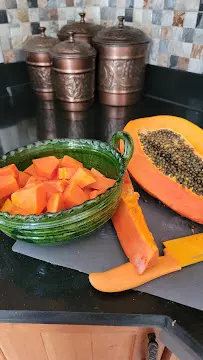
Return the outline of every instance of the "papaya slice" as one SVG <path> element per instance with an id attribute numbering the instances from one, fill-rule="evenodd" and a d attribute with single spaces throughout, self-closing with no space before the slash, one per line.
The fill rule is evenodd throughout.
<path id="1" fill-rule="evenodd" d="M 8 196 L 19 189 L 19 186 L 15 177 L 11 176 L 0 176 L 0 199 L 4 198 L 4 197 Z"/>
<path id="2" fill-rule="evenodd" d="M 90 199 L 83 189 L 81 189 L 79 185 L 78 186 L 75 182 L 71 182 L 67 187 L 63 194 L 63 200 L 65 204 L 65 208 L 70 208 L 74 206 L 82 204 L 85 201 Z"/>
<path id="3" fill-rule="evenodd" d="M 31 176 L 36 176 L 35 167 L 34 169 L 34 164 L 31 165 L 23 171 L 25 172 L 23 173 L 26 173 L 30 175 Z"/>
<path id="4" fill-rule="evenodd" d="M 101 193 L 105 192 L 106 190 L 110 188 L 115 184 L 116 180 L 108 178 L 103 176 L 104 177 L 99 176 L 99 177 L 94 176 L 96 180 L 94 183 L 90 184 L 90 187 L 95 190 L 98 190 L 100 194 Z"/>
<path id="5" fill-rule="evenodd" d="M 89 195 L 89 199 L 94 199 L 95 198 L 100 194 L 98 190 L 92 190 Z"/>
<path id="6" fill-rule="evenodd" d="M 66 180 L 52 180 L 44 182 L 48 200 L 52 195 L 52 194 L 57 193 L 63 193 L 68 184 L 68 181 Z"/>
<path id="7" fill-rule="evenodd" d="M 66 167 L 61 167 L 59 168 L 58 169 L 57 178 L 61 180 L 64 179 L 71 179 L 73 175 L 74 175 L 77 170 L 76 168 Z"/>
<path id="8" fill-rule="evenodd" d="M 179 264 L 170 254 L 167 254 L 158 258 L 156 265 L 149 268 L 141 275 L 137 274 L 137 269 L 129 262 L 120 266 L 107 271 L 102 273 L 93 273 L 89 275 L 89 280 L 92 286 L 96 289 L 102 292 L 106 292 L 110 293 L 115 292 L 119 292 L 135 288 L 148 282 L 165 275 L 174 272 L 181 270 L 181 266 Z"/>
<path id="9" fill-rule="evenodd" d="M 50 198 L 47 203 L 47 212 L 49 212 L 53 213 L 58 212 L 62 210 L 64 210 L 64 205 L 62 195 L 59 193 L 54 193 Z"/>
<path id="10" fill-rule="evenodd" d="M 45 187 L 43 183 L 38 183 L 40 184 L 28 185 L 28 186 L 13 193 L 11 196 L 12 203 L 17 207 L 19 207 L 25 210 L 30 214 L 39 214 L 43 211 L 46 206 L 46 192 Z"/>
<path id="11" fill-rule="evenodd" d="M 44 177 L 50 180 L 53 179 L 57 172 L 58 167 L 61 161 L 54 156 L 48 156 L 46 157 L 33 160 L 34 168 L 37 175 L 41 177 Z"/>
<path id="12" fill-rule="evenodd" d="M 77 160 L 69 156 L 65 155 L 61 161 L 60 163 L 60 167 L 71 167 L 76 168 L 81 167 L 82 169 L 83 165 L 83 164 Z"/>
<path id="13" fill-rule="evenodd" d="M 73 181 L 82 188 L 82 189 L 91 184 L 91 185 L 96 182 L 95 178 L 90 171 L 84 168 L 78 168 L 74 175 L 72 176 L 71 181 Z"/>
<path id="14" fill-rule="evenodd" d="M 203 225 L 203 157 L 203 131 L 195 125 L 186 120 L 170 116 L 159 116 L 132 121 L 126 125 L 125 130 L 130 133 L 134 140 L 135 150 L 132 158 L 128 166 L 131 175 L 148 193 L 157 198 L 169 207 L 181 215 Z"/>
<path id="15" fill-rule="evenodd" d="M 29 179 L 30 177 L 30 175 L 24 172 L 20 171 L 19 172 L 18 181 L 19 187 L 24 187 Z"/>
<path id="16" fill-rule="evenodd" d="M 7 199 L 1 209 L 1 212 L 7 212 L 13 215 L 18 214 L 24 215 L 28 215 L 29 214 L 25 209 L 21 209 L 21 208 L 15 206 L 10 199 Z"/>
<path id="17" fill-rule="evenodd" d="M 94 176 L 99 177 L 104 177 L 104 175 L 96 169 L 94 168 L 92 168 L 91 171 Z"/>
<path id="18" fill-rule="evenodd" d="M 0 176 L 12 176 L 17 179 L 19 175 L 19 171 L 16 166 L 15 164 L 11 164 L 2 168 L 0 168 Z"/>
<path id="19" fill-rule="evenodd" d="M 11 210 L 13 205 L 10 199 L 7 199 L 4 203 L 2 207 L 1 208 L 1 212 L 6 212 L 10 213 Z"/>

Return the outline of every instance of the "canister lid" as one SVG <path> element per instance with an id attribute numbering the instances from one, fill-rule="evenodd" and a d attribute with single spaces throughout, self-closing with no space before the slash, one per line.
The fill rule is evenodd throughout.
<path id="1" fill-rule="evenodd" d="M 107 28 L 106 28 L 98 32 L 96 36 L 93 38 L 93 42 L 97 44 L 115 45 L 120 46 L 130 45 L 142 43 L 148 43 L 149 39 L 145 33 L 139 29 L 133 28 L 129 26 L 125 26 L 123 22 L 124 22 L 125 17 L 123 16 L 118 16 L 119 25 Z"/>
<path id="2" fill-rule="evenodd" d="M 46 27 L 40 27 L 40 36 L 37 36 L 30 39 L 26 41 L 23 47 L 26 52 L 44 53 L 48 53 L 50 50 L 52 48 L 59 42 L 58 39 L 48 36 L 45 35 Z"/>
<path id="3" fill-rule="evenodd" d="M 85 17 L 86 13 L 84 12 L 79 13 L 79 14 L 81 18 L 79 22 L 75 22 L 63 26 L 58 33 L 58 38 L 61 40 L 66 39 L 64 38 L 68 39 L 68 33 L 69 31 L 73 31 L 76 34 L 86 35 L 92 38 L 93 37 L 97 34 L 97 32 L 101 30 L 102 28 L 102 26 L 86 22 L 85 21 Z"/>
<path id="4" fill-rule="evenodd" d="M 96 56 L 96 51 L 90 44 L 86 43 L 78 43 L 74 41 L 74 32 L 70 31 L 68 33 L 69 39 L 58 44 L 52 49 L 50 53 L 53 58 L 85 58 L 92 57 Z"/>

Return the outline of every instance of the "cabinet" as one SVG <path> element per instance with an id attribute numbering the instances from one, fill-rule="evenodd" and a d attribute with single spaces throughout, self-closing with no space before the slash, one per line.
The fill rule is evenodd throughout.
<path id="1" fill-rule="evenodd" d="M 94 326 L 84 325 L 71 325 L 27 324 L 0 324 L 0 360 L 147 360 L 148 339 L 147 334 L 154 331 L 158 345 L 158 351 L 157 360 L 180 360 L 168 351 L 159 340 L 159 330 L 155 329 L 135 327 Z"/>

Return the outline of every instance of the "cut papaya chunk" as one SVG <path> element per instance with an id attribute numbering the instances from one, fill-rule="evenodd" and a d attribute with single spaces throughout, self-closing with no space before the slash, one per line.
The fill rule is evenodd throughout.
<path id="1" fill-rule="evenodd" d="M 62 167 L 58 168 L 57 178 L 60 179 L 71 179 L 73 175 L 74 175 L 77 170 L 76 168 L 66 167 Z"/>
<path id="2" fill-rule="evenodd" d="M 24 170 L 24 172 L 30 175 L 31 176 L 36 176 L 35 167 L 34 169 L 34 164 L 30 165 L 29 167 Z"/>
<path id="3" fill-rule="evenodd" d="M 44 182 L 46 190 L 48 200 L 50 198 L 53 193 L 63 193 L 68 184 L 68 181 L 66 180 L 50 180 L 52 181 L 48 181 Z"/>
<path id="4" fill-rule="evenodd" d="M 71 181 L 73 181 L 82 188 L 83 188 L 91 184 L 95 183 L 95 178 L 91 173 L 90 171 L 84 168 L 78 168 L 74 175 L 72 176 Z"/>
<path id="5" fill-rule="evenodd" d="M 101 193 L 105 192 L 108 188 L 110 188 L 114 185 L 116 181 L 112 179 L 104 177 L 97 177 L 95 182 L 91 184 L 90 185 L 91 188 L 97 190 Z"/>
<path id="6" fill-rule="evenodd" d="M 100 194 L 98 190 L 93 190 L 90 192 L 89 199 L 94 199 L 95 198 Z"/>
<path id="7" fill-rule="evenodd" d="M 96 169 L 94 168 L 92 168 L 91 171 L 94 176 L 99 177 L 104 177 L 104 175 Z"/>
<path id="8" fill-rule="evenodd" d="M 82 204 L 84 202 L 89 199 L 88 195 L 74 182 L 71 182 L 70 185 L 69 184 L 64 192 L 63 197 L 63 199 L 65 204 L 65 208 L 70 208 L 74 206 Z"/>
<path id="9" fill-rule="evenodd" d="M 133 195 L 134 194 L 134 190 L 129 174 L 127 170 L 124 177 L 124 179 L 122 189 L 122 197 L 125 196 L 129 195 Z"/>
<path id="10" fill-rule="evenodd" d="M 0 168 L 0 176 L 12 176 L 17 179 L 19 175 L 19 171 L 16 166 L 15 164 L 11 164 L 2 168 Z"/>
<path id="11" fill-rule="evenodd" d="M 81 167 L 82 169 L 83 165 L 83 164 L 77 160 L 69 156 L 65 155 L 61 161 L 60 163 L 60 167 L 71 167 L 76 168 Z"/>
<path id="12" fill-rule="evenodd" d="M 23 209 L 27 210 L 29 214 L 39 214 L 42 212 L 46 205 L 46 192 L 45 187 L 43 183 L 41 183 L 33 186 L 29 185 L 26 187 L 15 192 L 11 195 L 11 199 L 14 205 Z"/>
<path id="13" fill-rule="evenodd" d="M 1 208 L 1 212 L 6 212 L 10 213 L 10 209 L 11 210 L 13 205 L 10 199 L 7 199 Z"/>
<path id="14" fill-rule="evenodd" d="M 64 205 L 62 195 L 59 193 L 56 193 L 52 194 L 52 195 L 48 201 L 47 206 L 47 210 L 48 212 L 52 212 L 53 213 L 58 212 L 62 210 L 64 210 Z"/>
<path id="15" fill-rule="evenodd" d="M 51 180 L 52 179 L 53 179 L 57 172 L 58 166 L 60 162 L 55 156 L 48 156 L 46 157 L 33 160 L 33 162 L 36 174 L 41 177 L 44 177 Z"/>
<path id="16" fill-rule="evenodd" d="M 30 176 L 30 177 L 27 182 L 26 185 L 33 184 L 33 183 L 37 183 L 46 181 L 48 180 L 44 177 L 36 176 Z"/>
<path id="17" fill-rule="evenodd" d="M 132 264 L 136 267 L 139 274 L 141 274 L 150 266 L 155 264 L 158 258 L 158 249 L 155 243 L 152 235 L 148 228 L 141 208 L 138 203 L 139 195 L 138 193 L 133 193 L 135 194 L 122 197 L 118 208 L 112 218 L 113 224 L 122 247 L 126 255 L 129 259 Z"/>
<path id="18" fill-rule="evenodd" d="M 181 270 L 181 267 L 177 261 L 168 254 L 163 256 L 159 257 L 156 265 L 149 268 L 141 275 L 138 274 L 136 269 L 130 262 L 125 264 L 102 273 L 93 273 L 89 275 L 89 280 L 92 286 L 99 291 L 111 293 L 112 292 L 119 292 L 135 288 L 150 281 L 173 272 Z"/>
<path id="19" fill-rule="evenodd" d="M 12 204 L 12 207 L 10 211 L 8 212 L 12 215 L 16 215 L 18 214 L 23 215 L 25 216 L 30 214 L 27 210 L 17 207 Z"/>
<path id="20" fill-rule="evenodd" d="M 30 175 L 24 172 L 20 171 L 19 172 L 18 181 L 19 187 L 24 187 L 29 179 L 30 177 Z"/>
<path id="21" fill-rule="evenodd" d="M 159 116 L 155 117 L 135 120 L 128 123 L 124 130 L 130 133 L 134 140 L 135 150 L 132 158 L 128 166 L 131 175 L 147 192 L 181 215 L 199 223 L 203 224 L 203 179 L 202 175 L 203 165 L 203 144 L 202 140 L 203 136 L 203 130 L 186 120 L 170 116 Z"/>
<path id="22" fill-rule="evenodd" d="M 0 209 L 2 207 L 7 199 L 10 199 L 10 196 L 7 196 L 0 199 Z"/>
<path id="23" fill-rule="evenodd" d="M 11 194 L 19 189 L 19 186 L 16 179 L 12 176 L 0 176 L 0 199 L 10 195 Z"/>

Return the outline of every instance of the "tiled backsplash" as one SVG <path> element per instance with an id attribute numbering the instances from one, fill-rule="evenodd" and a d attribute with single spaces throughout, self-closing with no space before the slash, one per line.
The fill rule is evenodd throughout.
<path id="1" fill-rule="evenodd" d="M 63 25 L 76 19 L 79 20 L 79 12 L 85 10 L 86 14 L 86 20 L 101 24 L 108 26 L 116 24 L 118 15 L 124 15 L 126 24 L 132 26 L 139 27 L 149 35 L 151 39 L 151 48 L 148 61 L 150 64 L 173 68 L 198 73 L 203 73 L 203 0 L 0 0 L 0 62 L 4 59 L 5 63 L 19 61 L 24 59 L 24 54 L 22 49 L 23 43 L 29 36 L 39 34 L 39 25 L 47 27 L 46 33 L 56 37 L 57 32 Z"/>

